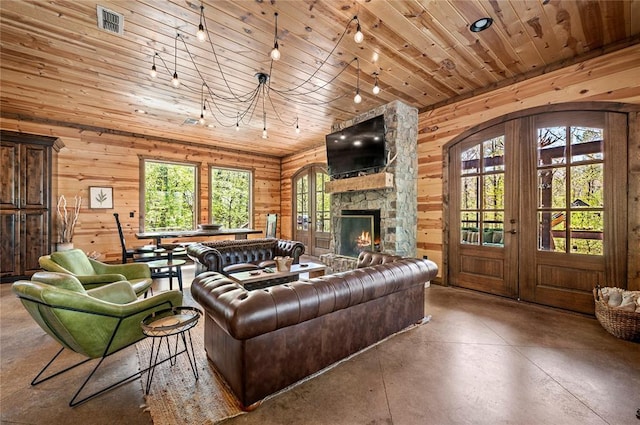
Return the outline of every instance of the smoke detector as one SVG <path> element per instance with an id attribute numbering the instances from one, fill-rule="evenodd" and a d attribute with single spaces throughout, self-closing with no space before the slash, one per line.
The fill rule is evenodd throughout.
<path id="1" fill-rule="evenodd" d="M 97 15 L 98 27 L 103 30 L 120 35 L 123 35 L 124 21 L 124 17 L 123 15 L 113 11 L 105 8 L 97 4 Z"/>

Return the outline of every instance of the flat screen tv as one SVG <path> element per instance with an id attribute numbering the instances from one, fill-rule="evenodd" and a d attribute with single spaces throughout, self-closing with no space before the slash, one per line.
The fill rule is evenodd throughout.
<path id="1" fill-rule="evenodd" d="M 385 166 L 387 160 L 386 149 L 384 116 L 380 115 L 339 131 L 326 135 L 327 162 L 330 176 L 337 178 L 354 176 L 362 172 L 375 171 Z"/>

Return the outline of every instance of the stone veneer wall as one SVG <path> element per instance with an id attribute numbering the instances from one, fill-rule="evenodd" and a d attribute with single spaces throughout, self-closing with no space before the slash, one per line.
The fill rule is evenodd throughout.
<path id="1" fill-rule="evenodd" d="M 385 120 L 387 149 L 394 160 L 388 164 L 385 171 L 394 175 L 394 188 L 386 189 L 344 192 L 332 194 L 331 208 L 333 232 L 331 247 L 333 253 L 339 252 L 339 241 L 340 227 L 339 218 L 342 210 L 356 210 L 379 209 L 381 213 L 381 251 L 394 254 L 412 257 L 416 256 L 417 210 L 417 148 L 418 110 L 397 100 L 357 116 L 351 120 L 336 124 L 332 128 L 332 132 L 338 131 L 373 117 L 384 114 Z"/>

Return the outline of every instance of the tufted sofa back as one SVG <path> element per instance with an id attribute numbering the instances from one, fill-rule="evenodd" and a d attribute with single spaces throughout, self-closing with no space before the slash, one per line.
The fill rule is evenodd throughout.
<path id="1" fill-rule="evenodd" d="M 308 320 L 410 288 L 417 285 L 422 285 L 437 275 L 437 265 L 430 260 L 408 259 L 399 259 L 396 261 L 311 279 L 307 281 L 299 281 L 258 290 L 248 291 L 239 284 L 217 273 L 203 273 L 192 282 L 191 291 L 194 298 L 216 322 L 223 329 L 234 338 L 244 340 L 279 329 L 297 324 Z"/>
<path id="2" fill-rule="evenodd" d="M 399 260 L 403 258 L 402 256 L 395 255 L 378 252 L 366 251 L 362 251 L 359 255 L 357 260 L 356 267 L 360 268 L 372 266 L 394 262 Z"/>
<path id="3" fill-rule="evenodd" d="M 187 248 L 188 256 L 203 267 L 201 271 L 213 271 L 222 272 L 226 267 L 237 264 L 259 264 L 271 260 L 277 256 L 288 256 L 294 259 L 293 264 L 298 264 L 300 256 L 304 253 L 304 246 L 301 242 L 270 238 L 260 239 L 232 240 L 207 242 L 192 244 Z"/>

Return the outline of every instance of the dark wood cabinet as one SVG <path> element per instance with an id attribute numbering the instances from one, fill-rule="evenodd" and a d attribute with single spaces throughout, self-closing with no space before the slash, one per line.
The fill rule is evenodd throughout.
<path id="1" fill-rule="evenodd" d="M 28 276 L 39 270 L 38 260 L 40 256 L 48 254 L 51 249 L 52 171 L 55 155 L 63 145 L 57 138 L 2 131 L 0 135 L 0 274 L 2 281 L 9 281 Z"/>

